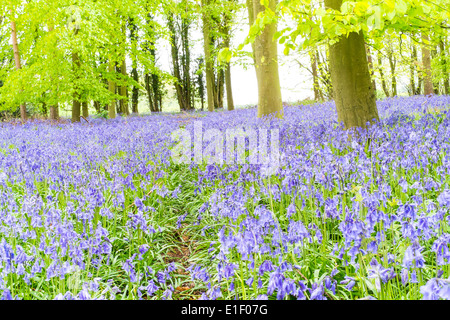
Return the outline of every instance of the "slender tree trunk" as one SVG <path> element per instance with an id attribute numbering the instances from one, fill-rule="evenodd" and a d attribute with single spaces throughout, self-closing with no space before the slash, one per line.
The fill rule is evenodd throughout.
<path id="1" fill-rule="evenodd" d="M 325 97 L 330 100 L 334 99 L 334 94 L 333 87 L 331 81 L 330 75 L 329 68 L 327 64 L 328 58 L 324 58 L 319 50 L 316 50 L 316 56 L 317 64 L 320 76 L 320 80 L 321 80 L 324 88 L 324 92 L 320 94 L 327 96 Z"/>
<path id="2" fill-rule="evenodd" d="M 330 68 L 339 122 L 343 122 L 346 129 L 357 127 L 365 128 L 368 122 L 378 121 L 379 119 L 374 88 L 370 75 L 365 47 L 365 42 L 363 33 L 350 32 L 347 36 L 342 36 L 337 43 L 330 46 Z M 325 0 L 325 6 L 339 11 L 342 4 L 342 0 Z"/>
<path id="3" fill-rule="evenodd" d="M 59 108 L 58 104 L 54 104 L 56 105 L 50 106 L 50 119 L 53 120 L 58 120 L 59 118 Z M 49 32 L 52 32 L 54 30 L 54 26 L 51 24 L 49 24 L 48 27 Z M 53 79 L 52 80 L 53 82 Z"/>
<path id="4" fill-rule="evenodd" d="M 179 61 L 179 52 L 177 42 L 177 34 L 172 16 L 169 15 L 168 20 L 168 26 L 171 33 L 171 52 L 173 68 L 173 76 L 176 78 L 175 87 L 178 103 L 180 107 L 180 110 L 188 110 L 187 104 L 186 104 L 182 86 L 183 80 L 181 76 Z"/>
<path id="5" fill-rule="evenodd" d="M 139 89 L 137 85 L 133 85 L 132 92 L 132 113 L 139 114 L 138 107 L 139 93 Z M 130 18 L 129 21 L 130 34 L 130 38 L 132 45 L 133 48 L 136 49 L 137 43 L 137 27 L 132 18 Z M 132 68 L 131 75 L 133 79 L 136 83 L 139 83 L 139 75 L 137 69 L 137 58 L 133 53 L 132 55 Z"/>
<path id="6" fill-rule="evenodd" d="M 135 85 L 133 85 L 132 94 L 132 113 L 138 114 L 139 113 L 138 108 L 139 92 L 139 88 Z M 139 81 L 139 77 L 136 66 L 135 68 L 134 66 L 131 73 L 134 81 L 138 83 Z"/>
<path id="7" fill-rule="evenodd" d="M 128 100 L 127 87 L 124 83 L 121 87 L 120 85 L 120 93 L 121 97 L 122 97 L 120 101 L 121 111 L 123 115 L 129 115 Z M 127 77 L 126 66 L 126 62 L 124 57 L 120 70 L 122 75 L 124 79 Z"/>
<path id="8" fill-rule="evenodd" d="M 230 67 L 230 63 L 228 62 L 226 66 L 225 73 L 226 90 L 227 102 L 227 110 L 232 111 L 230 110 L 234 110 L 234 104 L 232 92 L 231 73 Z"/>
<path id="9" fill-rule="evenodd" d="M 439 95 L 439 90 L 440 88 L 439 81 L 435 81 L 432 77 L 432 81 L 434 94 Z M 432 49 L 430 53 L 431 53 L 431 58 L 432 60 L 437 58 L 438 54 L 437 50 L 437 46 L 433 44 Z M 431 60 L 430 62 L 430 69 L 431 67 Z"/>
<path id="10" fill-rule="evenodd" d="M 217 84 L 217 94 L 218 102 L 217 104 L 218 108 L 222 109 L 223 107 L 224 94 L 225 88 L 224 89 L 225 81 L 225 75 L 224 70 L 219 70 L 217 76 L 218 79 Z"/>
<path id="11" fill-rule="evenodd" d="M 434 93 L 433 86 L 431 70 L 431 56 L 429 48 L 429 39 L 428 35 L 424 32 L 422 32 L 422 53 L 423 73 L 424 91 L 424 95 L 431 95 Z"/>
<path id="12" fill-rule="evenodd" d="M 391 75 L 391 82 L 392 96 L 394 97 L 398 95 L 397 93 L 397 89 L 396 70 L 396 63 L 395 56 L 394 58 L 392 52 L 389 52 L 388 54 L 388 58 L 390 67 Z"/>
<path id="13" fill-rule="evenodd" d="M 182 87 L 183 91 L 184 100 L 186 104 L 186 109 L 191 111 L 194 107 L 192 103 L 192 91 L 190 66 L 191 64 L 190 56 L 189 35 L 189 30 L 190 22 L 185 18 L 181 16 L 181 27 L 182 25 L 181 34 L 182 56 L 182 63 L 183 75 L 182 79 L 183 83 Z"/>
<path id="14" fill-rule="evenodd" d="M 21 69 L 21 63 L 20 54 L 18 46 L 17 35 L 17 31 L 16 24 L 14 20 L 11 20 L 11 26 L 12 44 L 14 56 L 15 64 L 17 70 Z M 22 123 L 23 122 L 27 121 L 27 113 L 25 104 L 21 104 L 23 105 L 20 105 L 20 111 Z"/>
<path id="15" fill-rule="evenodd" d="M 225 73 L 225 84 L 226 88 L 227 106 L 227 110 L 232 111 L 230 110 L 234 110 L 234 104 L 232 91 L 231 74 L 230 62 L 226 62 Z M 223 30 L 224 36 L 224 47 L 230 48 L 230 25 L 229 25 L 231 20 L 229 14 L 225 14 L 224 21 L 224 26 Z"/>
<path id="16" fill-rule="evenodd" d="M 444 76 L 443 82 L 443 86 L 445 95 L 449 95 L 450 93 L 450 87 L 449 78 L 448 67 L 446 59 L 445 46 L 444 40 L 442 37 L 439 44 L 440 51 L 441 63 Z"/>
<path id="17" fill-rule="evenodd" d="M 411 96 L 415 95 L 417 91 L 415 84 L 415 73 L 417 62 L 417 51 L 415 47 L 414 43 L 411 39 L 411 53 L 410 72 L 410 84 Z"/>
<path id="18" fill-rule="evenodd" d="M 79 76 L 78 74 L 80 70 L 81 62 L 77 52 L 73 51 L 72 54 L 73 71 L 75 75 L 75 88 L 73 97 L 72 112 L 72 122 L 80 122 L 81 105 L 80 100 L 80 94 L 79 89 L 77 83 L 76 83 Z M 75 35 L 79 32 L 76 28 Z"/>
<path id="19" fill-rule="evenodd" d="M 210 4 L 210 0 L 201 0 L 202 9 L 203 9 L 202 17 L 203 29 L 204 45 L 205 67 L 206 78 L 207 98 L 208 111 L 214 111 L 214 93 L 213 84 L 212 80 L 214 79 L 214 75 L 213 70 L 211 59 L 211 46 L 210 42 L 211 38 L 210 29 L 210 19 L 211 19 L 208 6 Z"/>
<path id="20" fill-rule="evenodd" d="M 390 93 L 387 87 L 387 86 L 383 70 L 382 61 L 381 55 L 379 53 L 378 56 L 378 69 L 380 76 L 382 87 L 383 90 L 386 96 L 386 97 L 390 97 Z"/>
<path id="21" fill-rule="evenodd" d="M 116 116 L 115 99 L 113 99 L 108 106 L 108 118 L 111 119 L 115 118 Z M 112 80 L 108 80 L 108 90 L 112 93 L 110 94 L 115 94 L 116 86 L 115 82 Z M 110 60 L 109 63 L 109 71 L 111 74 L 111 76 L 113 76 L 115 71 L 114 62 Z"/>
<path id="22" fill-rule="evenodd" d="M 319 82 L 318 72 L 317 65 L 317 58 L 314 51 L 309 52 L 311 63 L 311 69 L 313 78 L 313 82 L 314 100 L 317 101 L 322 100 Z"/>
<path id="23" fill-rule="evenodd" d="M 262 117 L 268 115 L 274 115 L 279 118 L 283 117 L 281 90 L 279 78 L 278 67 L 277 40 L 273 39 L 277 29 L 277 24 L 273 23 L 265 26 L 261 34 L 256 37 L 254 44 L 253 50 L 258 86 L 258 117 Z M 266 9 L 259 0 L 248 0 L 247 3 L 249 18 L 252 25 L 256 19 L 257 15 Z M 268 0 L 268 8 L 274 11 L 277 4 L 277 0 Z"/>

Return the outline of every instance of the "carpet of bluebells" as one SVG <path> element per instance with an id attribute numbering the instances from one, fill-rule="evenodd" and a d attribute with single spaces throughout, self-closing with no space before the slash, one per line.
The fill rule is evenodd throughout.
<path id="1" fill-rule="evenodd" d="M 228 112 L 198 113 L 187 116 L 166 114 L 108 120 L 91 119 L 90 123 L 72 124 L 27 123 L 23 125 L 2 124 L 0 139 L 0 297 L 4 299 L 309 299 L 313 300 L 358 299 L 450 299 L 450 111 L 450 97 L 437 96 L 387 99 L 378 103 L 381 121 L 364 132 L 349 134 L 338 124 L 334 103 L 285 107 L 285 120 L 256 119 L 256 108 Z M 280 133 L 281 167 L 270 171 L 263 165 L 174 164 L 171 158 L 172 141 L 170 133 L 181 127 L 193 131 L 194 121 L 202 121 L 203 129 L 252 128 L 278 128 Z"/>

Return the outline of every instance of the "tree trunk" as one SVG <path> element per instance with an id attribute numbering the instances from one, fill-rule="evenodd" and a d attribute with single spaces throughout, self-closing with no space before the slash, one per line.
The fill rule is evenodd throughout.
<path id="1" fill-rule="evenodd" d="M 396 63 L 395 56 L 394 58 L 392 52 L 389 52 L 388 54 L 388 58 L 390 67 L 391 75 L 391 82 L 392 96 L 394 97 L 398 95 L 397 93 L 397 89 L 396 70 Z"/>
<path id="2" fill-rule="evenodd" d="M 309 52 L 311 63 L 311 69 L 313 78 L 313 82 L 314 100 L 317 101 L 322 100 L 320 88 L 319 83 L 318 73 L 317 66 L 317 58 L 314 51 Z"/>
<path id="3" fill-rule="evenodd" d="M 325 58 L 321 56 L 321 52 L 318 50 L 316 50 L 316 56 L 318 68 L 320 74 L 320 78 L 322 82 L 324 89 L 323 93 L 321 93 L 322 97 L 325 93 L 327 99 L 331 100 L 334 99 L 334 95 L 333 88 L 331 81 L 329 69 L 327 64 L 328 56 Z"/>
<path id="4" fill-rule="evenodd" d="M 232 111 L 230 110 L 234 110 L 234 103 L 233 99 L 232 90 L 231 75 L 230 62 L 226 62 L 225 73 L 225 84 L 226 88 L 227 106 L 227 110 Z M 223 30 L 224 34 L 224 47 L 230 48 L 230 28 L 229 24 L 231 19 L 230 20 L 230 15 L 226 14 L 224 20 L 224 26 Z"/>
<path id="5" fill-rule="evenodd" d="M 59 118 L 59 107 L 57 103 L 56 105 L 50 106 L 50 115 L 49 115 L 51 120 L 58 120 Z M 48 28 L 49 32 L 52 32 L 54 29 L 54 25 L 50 24 L 48 24 Z"/>
<path id="6" fill-rule="evenodd" d="M 129 19 L 130 36 L 130 40 L 132 44 L 132 47 L 135 49 L 137 45 L 137 27 L 132 18 Z M 132 94 L 132 113 L 139 114 L 138 107 L 139 93 L 139 89 L 137 85 L 133 85 Z M 137 58 L 133 53 L 132 55 L 132 68 L 131 75 L 133 79 L 136 83 L 139 83 L 139 75 L 137 69 Z"/>
<path id="7" fill-rule="evenodd" d="M 128 101 L 127 86 L 124 84 L 120 86 L 120 94 L 122 98 L 120 99 L 121 113 L 124 115 L 129 115 Z M 124 57 L 120 70 L 124 80 L 127 76 L 126 67 L 126 62 Z"/>
<path id="8" fill-rule="evenodd" d="M 116 117 L 115 100 L 116 99 L 113 99 L 108 106 L 108 118 L 111 119 L 115 118 Z M 115 94 L 116 86 L 114 81 L 112 80 L 108 80 L 108 89 L 113 95 Z M 110 75 L 112 78 L 115 72 L 114 62 L 110 60 L 109 65 L 109 71 L 111 75 Z"/>
<path id="9" fill-rule="evenodd" d="M 53 105 L 55 106 L 50 106 L 50 119 L 53 120 L 58 120 L 59 118 L 59 110 L 58 105 Z"/>
<path id="10" fill-rule="evenodd" d="M 433 81 L 433 79 L 432 78 L 433 90 L 434 94 L 439 95 L 439 81 Z M 435 45 L 432 46 L 431 55 L 431 60 L 432 60 L 436 59 L 438 55 L 437 48 L 437 46 Z M 430 62 L 430 68 L 431 66 L 431 61 Z"/>
<path id="11" fill-rule="evenodd" d="M 380 76 L 382 87 L 383 90 L 386 96 L 386 97 L 390 97 L 390 93 L 387 87 L 386 81 L 384 75 L 382 63 L 382 59 L 380 53 L 378 55 L 378 69 Z"/>
<path id="12" fill-rule="evenodd" d="M 441 37 L 441 39 L 439 44 L 440 50 L 441 63 L 444 76 L 443 82 L 443 86 L 445 95 L 449 95 L 450 93 L 450 86 L 449 79 L 448 68 L 446 59 L 445 46 L 444 41 Z"/>
<path id="13" fill-rule="evenodd" d="M 80 97 L 79 88 L 78 88 L 76 83 L 78 78 L 78 74 L 81 64 L 80 59 L 76 51 L 72 53 L 73 70 L 75 74 L 75 88 L 73 97 L 72 112 L 72 122 L 80 122 L 80 116 L 81 108 Z"/>
<path id="14" fill-rule="evenodd" d="M 417 61 L 417 51 L 416 49 L 413 41 L 411 41 L 411 53 L 410 72 L 410 84 L 411 96 L 415 95 L 417 91 L 415 84 L 415 73 Z"/>
<path id="15" fill-rule="evenodd" d="M 431 70 L 431 56 L 429 48 L 429 39 L 428 35 L 424 32 L 422 32 L 422 54 L 423 72 L 424 94 L 425 95 L 430 95 L 434 94 Z"/>
<path id="16" fill-rule="evenodd" d="M 139 113 L 138 108 L 139 92 L 139 88 L 135 85 L 133 85 L 132 94 L 132 113 L 138 114 Z M 139 77 L 136 66 L 135 68 L 134 66 L 131 73 L 134 81 L 138 83 L 139 81 Z"/>
<path id="17" fill-rule="evenodd" d="M 223 107 L 224 93 L 225 78 L 225 74 L 223 69 L 222 69 L 218 71 L 217 78 L 218 78 L 217 83 L 217 95 L 218 101 L 217 105 L 219 109 L 222 109 Z"/>
<path id="18" fill-rule="evenodd" d="M 350 32 L 347 36 L 342 36 L 337 43 L 330 46 L 330 68 L 338 117 L 338 122 L 343 122 L 346 129 L 357 127 L 365 128 L 368 122 L 378 121 L 379 119 L 374 88 L 370 75 L 365 47 L 365 42 L 363 33 Z M 342 4 L 342 0 L 325 0 L 325 6 L 339 11 Z"/>
<path id="19" fill-rule="evenodd" d="M 21 69 L 21 65 L 20 54 L 18 46 L 17 35 L 17 30 L 15 21 L 11 20 L 11 27 L 12 43 L 14 56 L 15 64 L 17 70 Z M 23 105 L 20 105 L 20 111 L 22 123 L 23 122 L 27 121 L 27 113 L 25 104 L 21 104 Z M 12 10 L 11 13 L 12 15 Z"/>
<path id="20" fill-rule="evenodd" d="M 82 116 L 87 119 L 89 117 L 89 113 L 88 102 L 87 103 L 86 101 L 82 103 Z"/>
<path id="21" fill-rule="evenodd" d="M 234 110 L 234 104 L 232 92 L 231 76 L 230 63 L 228 62 L 226 66 L 225 75 L 226 88 L 227 104 L 227 110 L 232 111 L 230 110 Z"/>
<path id="22" fill-rule="evenodd" d="M 208 111 L 214 111 L 214 96 L 213 83 L 214 75 L 211 60 L 211 46 L 210 42 L 211 38 L 210 31 L 210 18 L 209 10 L 208 6 L 211 0 L 201 0 L 201 4 L 203 9 L 202 17 L 203 29 L 204 45 L 205 67 L 206 78 L 207 98 Z"/>
<path id="23" fill-rule="evenodd" d="M 258 87 L 258 109 L 257 116 L 262 117 L 268 115 L 274 115 L 279 118 L 283 117 L 281 90 L 279 78 L 278 67 L 277 40 L 273 39 L 277 29 L 277 24 L 273 23 L 265 26 L 261 34 L 257 36 L 254 43 L 253 52 L 255 64 Z M 247 3 L 249 18 L 251 26 L 256 19 L 258 14 L 266 9 L 259 0 L 248 0 Z M 277 0 L 268 0 L 268 8 L 274 12 L 277 4 Z"/>

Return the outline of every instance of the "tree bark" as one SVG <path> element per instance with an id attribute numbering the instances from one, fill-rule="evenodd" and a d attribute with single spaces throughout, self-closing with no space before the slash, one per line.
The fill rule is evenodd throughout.
<path id="1" fill-rule="evenodd" d="M 277 23 L 272 23 L 265 26 L 263 32 L 256 37 L 254 44 L 253 51 L 258 87 L 258 109 L 257 116 L 261 117 L 269 115 L 273 115 L 279 118 L 283 118 L 283 113 L 281 91 L 278 68 L 277 40 L 273 39 L 277 29 Z M 265 11 L 265 7 L 261 4 L 259 0 L 247 0 L 247 7 L 251 26 L 259 13 Z M 275 12 L 277 0 L 269 0 L 268 8 Z"/>
<path id="2" fill-rule="evenodd" d="M 11 28 L 12 44 L 14 56 L 15 64 L 17 70 L 21 69 L 21 63 L 20 54 L 18 46 L 17 35 L 17 31 L 16 24 L 14 20 L 11 20 Z M 26 106 L 27 105 L 24 104 L 20 105 L 20 111 L 22 123 L 23 122 L 27 121 L 27 115 Z M 11 13 L 12 15 L 12 10 Z"/>
<path id="3" fill-rule="evenodd" d="M 234 104 L 232 91 L 231 74 L 230 62 L 226 62 L 225 73 L 225 84 L 226 88 L 227 106 L 227 110 L 232 111 L 230 110 L 234 110 Z M 230 25 L 229 25 L 231 20 L 230 15 L 230 13 L 226 13 L 224 19 L 224 26 L 223 30 L 224 36 L 224 47 L 230 48 Z"/>
<path id="4" fill-rule="evenodd" d="M 53 120 L 58 120 L 59 118 L 59 108 L 58 104 L 54 104 L 56 105 L 50 106 L 50 119 Z M 54 30 L 54 26 L 51 24 L 49 24 L 48 27 L 49 32 L 52 32 Z M 53 83 L 53 78 L 52 81 Z"/>
<path id="5" fill-rule="evenodd" d="M 116 99 L 113 99 L 108 106 L 108 118 L 111 119 L 115 118 L 116 117 L 115 100 Z M 110 92 L 114 95 L 115 94 L 116 86 L 114 81 L 112 80 L 108 80 L 108 88 Z M 110 60 L 109 65 L 109 71 L 111 74 L 110 76 L 112 77 L 113 76 L 115 71 L 114 62 Z"/>
<path id="6" fill-rule="evenodd" d="M 346 129 L 357 127 L 366 128 L 368 122 L 378 121 L 379 119 L 374 88 L 370 75 L 365 47 L 365 42 L 363 33 L 350 32 L 347 36 L 342 36 L 337 43 L 330 46 L 330 68 L 338 117 L 338 122 L 343 122 Z M 340 10 L 342 4 L 342 0 L 325 0 L 325 6 L 332 8 L 336 10 Z"/>
<path id="7" fill-rule="evenodd" d="M 443 82 L 443 86 L 445 95 L 449 95 L 450 93 L 450 85 L 449 78 L 447 60 L 446 62 L 445 45 L 444 40 L 441 38 L 439 45 L 440 51 L 441 63 L 443 71 L 444 77 Z"/>
<path id="8" fill-rule="evenodd" d="M 434 93 L 431 70 L 431 56 L 429 48 L 428 49 L 429 43 L 429 39 L 428 35 L 424 32 L 422 32 L 422 56 L 423 72 L 424 94 L 425 95 L 433 95 Z"/>
<path id="9" fill-rule="evenodd" d="M 414 43 L 411 39 L 411 53 L 410 72 L 410 84 L 411 96 L 415 95 L 417 91 L 417 89 L 415 85 L 415 73 L 417 62 L 417 51 L 415 47 Z"/>
<path id="10" fill-rule="evenodd" d="M 82 104 L 82 116 L 87 119 L 89 117 L 89 113 L 88 102 L 84 101 Z"/>
<path id="11" fill-rule="evenodd" d="M 388 58 L 390 67 L 391 75 L 391 88 L 392 96 L 394 97 L 398 95 L 397 93 L 397 89 L 396 70 L 396 63 L 395 56 L 394 58 L 392 52 L 388 52 Z"/>
<path id="12" fill-rule="evenodd" d="M 58 105 L 53 105 L 55 106 L 50 106 L 50 119 L 53 120 L 58 120 L 59 118 L 59 110 Z"/>
<path id="13" fill-rule="evenodd" d="M 139 114 L 138 107 L 139 93 L 139 89 L 137 85 L 133 85 L 132 92 L 132 113 Z M 133 48 L 136 48 L 137 42 L 137 27 L 132 18 L 129 19 L 130 38 L 132 45 Z M 131 75 L 133 79 L 136 83 L 139 83 L 139 75 L 137 69 L 137 58 L 133 53 L 132 55 L 132 68 Z"/>
<path id="14" fill-rule="evenodd" d="M 211 46 L 210 42 L 211 38 L 210 31 L 210 17 L 208 5 L 210 4 L 210 0 L 201 0 L 202 9 L 203 9 L 202 17 L 203 29 L 204 45 L 205 67 L 206 81 L 207 97 L 207 101 L 208 111 L 214 111 L 214 93 L 213 82 L 214 76 L 212 64 L 211 59 Z"/>
<path id="15" fill-rule="evenodd" d="M 225 75 L 226 88 L 227 104 L 227 110 L 230 111 L 234 110 L 234 104 L 232 92 L 231 73 L 230 67 L 230 63 L 228 62 L 226 66 Z"/>
<path id="16" fill-rule="evenodd" d="M 80 59 L 77 53 L 78 52 L 72 52 L 72 57 L 73 69 L 75 76 L 75 85 L 73 97 L 72 110 L 72 122 L 80 122 L 80 114 L 81 108 L 80 97 L 79 88 L 78 88 L 76 83 L 78 78 L 78 74 L 81 64 Z"/>
<path id="17" fill-rule="evenodd" d="M 129 115 L 128 100 L 127 86 L 124 84 L 120 86 L 120 96 L 121 94 L 120 105 L 121 113 L 124 115 Z M 122 64 L 120 68 L 121 73 L 124 80 L 127 76 L 126 67 L 126 63 L 125 58 L 122 60 Z"/>
<path id="18" fill-rule="evenodd" d="M 315 54 L 315 51 L 312 51 L 308 54 L 310 55 L 311 67 L 312 74 L 313 78 L 313 82 L 314 100 L 317 101 L 322 100 L 319 82 L 317 64 L 317 58 Z"/>

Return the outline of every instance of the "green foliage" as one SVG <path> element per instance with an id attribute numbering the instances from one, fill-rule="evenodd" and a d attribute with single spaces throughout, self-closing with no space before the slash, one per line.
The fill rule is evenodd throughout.
<path id="1" fill-rule="evenodd" d="M 148 33 L 154 40 L 163 35 L 162 28 L 154 21 L 147 23 L 146 17 L 158 11 L 161 3 L 157 0 L 122 1 L 88 0 L 80 2 L 65 0 L 49 0 L 44 3 L 35 0 L 26 2 L 13 1 L 0 3 L 0 15 L 5 17 L 0 23 L 0 61 L 3 65 L 0 69 L 0 79 L 5 83 L 0 89 L 0 110 L 12 109 L 23 103 L 39 105 L 50 105 L 70 103 L 76 93 L 81 101 L 96 100 L 103 104 L 107 104 L 117 97 L 109 92 L 104 80 L 114 80 L 118 86 L 135 84 L 130 77 L 108 71 L 108 61 L 119 65 L 127 54 L 133 54 L 142 66 L 148 70 L 155 70 L 155 61 L 150 60 L 145 49 L 127 41 L 125 33 L 127 18 L 133 18 L 134 22 L 140 29 L 153 31 Z M 22 70 L 15 70 L 11 47 L 6 44 L 10 36 L 10 21 L 16 22 L 18 32 L 19 48 L 22 64 Z M 81 62 L 79 68 L 73 65 L 72 54 L 77 54 Z"/>

